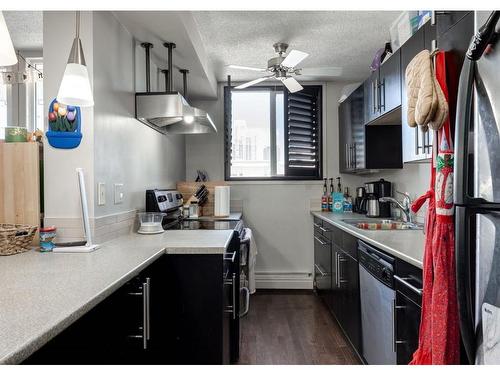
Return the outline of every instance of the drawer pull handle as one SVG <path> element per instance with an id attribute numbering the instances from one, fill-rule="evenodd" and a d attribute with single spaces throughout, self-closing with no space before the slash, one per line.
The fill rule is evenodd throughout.
<path id="1" fill-rule="evenodd" d="M 408 282 L 407 280 L 411 280 L 411 278 L 405 277 L 402 278 L 396 275 L 394 275 L 394 279 L 396 280 L 416 293 L 420 296 L 422 295 L 422 292 L 423 290 L 416 287 Z"/>

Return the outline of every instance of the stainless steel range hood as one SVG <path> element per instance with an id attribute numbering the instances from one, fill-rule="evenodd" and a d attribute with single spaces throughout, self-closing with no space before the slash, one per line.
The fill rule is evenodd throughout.
<path id="1" fill-rule="evenodd" d="M 166 80 L 166 92 L 150 92 L 150 49 L 153 45 L 147 42 L 142 44 L 146 51 L 146 92 L 136 93 L 136 118 L 143 123 L 164 134 L 196 134 L 211 133 L 218 132 L 210 116 L 203 110 L 190 106 L 184 97 L 180 93 L 173 91 L 173 74 L 172 51 L 175 47 L 175 43 L 163 43 L 168 50 L 168 70 L 165 74 Z M 186 95 L 187 87 L 187 70 L 180 70 L 183 75 L 184 87 L 184 95 Z"/>

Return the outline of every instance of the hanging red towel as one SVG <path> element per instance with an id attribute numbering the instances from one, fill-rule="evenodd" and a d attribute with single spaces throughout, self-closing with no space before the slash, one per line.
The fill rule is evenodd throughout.
<path id="1" fill-rule="evenodd" d="M 460 342 L 455 277 L 455 266 L 453 210 L 453 149 L 449 117 L 438 132 L 438 136 L 434 146 L 438 151 L 436 160 L 432 159 L 431 176 L 431 185 L 429 191 L 417 200 L 412 207 L 412 211 L 417 211 L 426 199 L 430 201 L 426 219 L 426 235 L 423 265 L 423 287 L 422 310 L 418 349 L 414 354 L 410 364 L 442 364 L 447 365 L 460 364 Z M 448 101 L 448 93 L 446 81 L 446 61 L 444 52 L 439 52 L 436 56 L 436 77 Z"/>

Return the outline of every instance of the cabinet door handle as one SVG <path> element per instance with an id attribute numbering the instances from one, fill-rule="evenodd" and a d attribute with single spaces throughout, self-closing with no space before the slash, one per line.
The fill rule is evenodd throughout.
<path id="1" fill-rule="evenodd" d="M 142 329 L 143 333 L 142 335 L 143 343 L 143 349 L 145 350 L 147 349 L 148 339 L 147 335 L 148 327 L 148 293 L 147 289 L 148 287 L 146 282 L 142 284 L 143 290 L 143 325 Z"/>
<path id="2" fill-rule="evenodd" d="M 421 147 L 419 144 L 419 133 L 418 126 L 416 126 L 415 129 L 415 155 L 419 155 L 420 151 L 419 151 Z"/>
<path id="3" fill-rule="evenodd" d="M 386 99 L 385 94 L 385 78 L 383 78 L 379 85 L 379 87 L 380 93 L 379 91 L 380 96 L 379 100 L 380 102 L 379 107 L 379 111 L 385 110 Z M 382 97 L 383 99 L 383 105 L 382 102 Z"/>
<path id="4" fill-rule="evenodd" d="M 325 244 L 326 246 L 326 242 L 322 241 L 321 239 L 316 236 L 314 236 L 314 239 L 317 240 L 320 244 L 324 246 Z"/>
<path id="5" fill-rule="evenodd" d="M 343 146 L 345 146 L 345 163 L 346 169 L 349 169 L 349 156 L 348 147 L 347 143 Z"/>
<path id="6" fill-rule="evenodd" d="M 236 251 L 235 251 L 231 254 L 232 253 L 226 254 L 225 253 L 223 260 L 226 261 L 231 261 L 231 263 L 234 263 L 236 255 Z"/>
<path id="7" fill-rule="evenodd" d="M 371 81 L 372 95 L 372 100 L 373 104 L 372 107 L 372 113 L 375 114 L 376 112 L 376 96 L 375 81 Z"/>
<path id="8" fill-rule="evenodd" d="M 357 167 L 356 149 L 356 143 L 353 143 L 353 168 L 356 169 Z"/>
<path id="9" fill-rule="evenodd" d="M 378 113 L 380 109 L 379 98 L 379 84 L 378 79 L 379 78 L 375 79 L 375 113 Z"/>
<path id="10" fill-rule="evenodd" d="M 394 353 L 395 352 L 397 351 L 396 338 L 397 323 L 396 318 L 396 302 L 395 297 L 392 301 L 392 315 L 393 320 L 392 329 L 393 349 Z"/>
<path id="11" fill-rule="evenodd" d="M 327 275 L 327 273 L 326 273 L 322 270 L 320 266 L 315 263 L 314 266 L 315 268 L 322 277 L 328 276 Z"/>
<path id="12" fill-rule="evenodd" d="M 326 229 L 318 224 L 314 223 L 312 224 L 323 232 L 330 232 L 330 230 L 328 229 Z"/>
<path id="13" fill-rule="evenodd" d="M 236 284 L 236 273 L 233 273 L 232 277 L 233 291 L 233 299 L 232 303 L 233 305 L 232 312 L 233 320 L 236 320 L 237 310 L 236 312 L 236 308 L 237 290 L 239 289 Z"/>
<path id="14" fill-rule="evenodd" d="M 335 277 L 336 287 L 339 288 L 339 259 L 338 261 L 339 254 L 337 251 L 335 254 L 335 273 L 336 273 Z"/>
<path id="15" fill-rule="evenodd" d="M 151 294 L 150 283 L 150 278 L 146 278 L 146 289 L 147 293 L 146 294 L 147 310 L 146 323 L 147 321 L 146 330 L 146 336 L 147 340 L 150 340 L 150 335 L 151 321 L 150 316 L 151 318 L 151 309 L 150 298 Z"/>

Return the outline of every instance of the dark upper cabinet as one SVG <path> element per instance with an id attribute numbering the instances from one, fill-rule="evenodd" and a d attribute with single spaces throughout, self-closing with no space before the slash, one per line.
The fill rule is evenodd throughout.
<path id="1" fill-rule="evenodd" d="M 444 33 L 440 33 L 438 28 L 437 43 L 439 49 L 446 52 L 447 70 L 447 84 L 449 100 L 449 114 L 452 130 L 452 135 L 454 134 L 454 130 L 458 89 L 459 78 L 466 52 L 474 33 L 474 12 L 466 12 L 466 14 L 455 23 Z M 450 12 L 438 18 L 437 26 L 447 17 L 454 19 L 459 18 L 458 16 L 454 17 L 452 12 Z"/>
<path id="2" fill-rule="evenodd" d="M 397 50 L 394 54 L 381 65 L 379 69 L 378 99 L 379 115 L 380 117 L 386 113 L 390 112 L 401 105 L 401 73 L 400 50 Z"/>
<path id="3" fill-rule="evenodd" d="M 378 84 L 379 74 L 378 70 L 371 73 L 371 75 L 365 80 L 363 84 L 364 92 L 364 115 L 365 123 L 368 123 L 377 118 L 379 114 L 378 101 Z"/>
<path id="4" fill-rule="evenodd" d="M 431 131 L 424 133 L 418 126 L 413 128 L 409 127 L 407 117 L 408 104 L 405 73 L 408 65 L 414 57 L 424 49 L 432 50 L 432 36 L 430 32 L 430 22 L 427 22 L 424 26 L 417 31 L 400 49 L 401 57 L 401 66 L 402 116 L 402 136 L 403 162 L 412 162 L 428 160 L 432 157 Z"/>
<path id="5" fill-rule="evenodd" d="M 373 72 L 363 84 L 365 100 L 365 123 L 370 123 L 377 120 L 377 123 L 388 124 L 392 124 L 393 120 L 388 118 L 388 121 L 381 117 L 395 109 L 401 105 L 401 80 L 400 51 L 398 50 L 384 62 L 377 71 Z"/>
<path id="6" fill-rule="evenodd" d="M 437 35 L 441 35 L 445 33 L 450 30 L 453 26 L 459 22 L 466 16 L 473 11 L 435 11 L 435 17 L 437 29 Z"/>
<path id="7" fill-rule="evenodd" d="M 339 105 L 339 160 L 340 171 L 344 173 L 351 172 L 365 168 L 365 142 L 364 119 L 364 88 L 361 84 L 348 98 Z"/>

